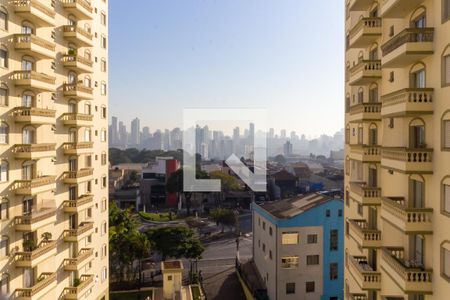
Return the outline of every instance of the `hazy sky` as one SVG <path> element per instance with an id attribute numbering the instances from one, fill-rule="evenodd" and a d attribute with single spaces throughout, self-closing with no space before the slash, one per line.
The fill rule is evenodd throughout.
<path id="1" fill-rule="evenodd" d="M 129 126 L 129 122 L 136 116 L 141 119 L 141 126 L 149 126 L 151 130 L 181 126 L 183 108 L 264 108 L 269 110 L 269 124 L 277 130 L 284 128 L 302 133 L 316 135 L 322 133 L 332 134 L 343 127 L 344 35 L 344 0 L 326 0 L 316 1 L 294 0 L 110 0 L 110 48 L 110 114 L 117 116 Z"/>

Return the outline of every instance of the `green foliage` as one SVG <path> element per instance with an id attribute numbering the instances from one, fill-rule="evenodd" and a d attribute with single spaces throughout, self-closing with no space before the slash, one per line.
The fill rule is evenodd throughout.
<path id="1" fill-rule="evenodd" d="M 80 285 L 81 281 L 79 278 L 75 278 L 73 283 L 73 287 L 78 287 Z"/>
<path id="2" fill-rule="evenodd" d="M 224 192 L 229 191 L 237 191 L 242 189 L 242 188 L 238 181 L 235 177 L 225 173 L 221 171 L 214 171 L 210 173 L 210 178 L 215 179 L 219 179 L 221 182 L 222 191 Z"/>
<path id="3" fill-rule="evenodd" d="M 150 255 L 151 251 L 151 247 L 146 235 L 140 232 L 138 229 L 139 224 L 136 216 L 132 214 L 132 209 L 122 210 L 113 202 L 110 204 L 109 221 L 110 226 L 109 231 L 110 255 L 110 260 L 112 268 L 121 280 L 124 268 L 130 266 L 136 260 L 140 260 Z"/>
<path id="4" fill-rule="evenodd" d="M 284 156 L 280 154 L 276 156 L 275 155 L 274 161 L 278 163 L 281 163 L 282 164 L 286 162 L 286 160 Z"/>
<path id="5" fill-rule="evenodd" d="M 144 150 L 146 149 L 140 151 L 134 148 L 122 150 L 115 148 L 109 148 L 109 159 L 112 165 L 116 165 L 122 163 L 146 163 L 152 161 L 154 161 L 157 156 L 168 157 L 172 157 L 182 162 L 183 152 L 180 150 L 174 151 L 152 150 Z"/>
<path id="6" fill-rule="evenodd" d="M 230 228 L 236 225 L 236 217 L 233 211 L 229 209 L 222 208 L 218 208 L 213 210 L 212 210 L 210 215 L 213 220 L 219 225 L 219 223 L 222 227 L 222 231 L 223 233 L 225 227 L 230 227 Z"/>
<path id="7" fill-rule="evenodd" d="M 175 258 L 188 258 L 193 259 L 200 258 L 204 250 L 204 247 L 194 232 L 194 231 L 184 226 L 177 226 L 173 227 L 165 227 L 151 228 L 145 232 L 151 243 L 153 248 L 161 254 L 164 261 L 167 257 Z"/>
<path id="8" fill-rule="evenodd" d="M 150 221 L 163 222 L 164 222 L 183 219 L 183 217 L 171 212 L 167 213 L 153 213 L 143 212 L 139 212 L 139 215 L 143 218 Z"/>

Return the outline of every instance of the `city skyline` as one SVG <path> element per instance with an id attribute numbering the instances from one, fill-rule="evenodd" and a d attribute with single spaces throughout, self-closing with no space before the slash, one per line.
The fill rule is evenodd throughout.
<path id="1" fill-rule="evenodd" d="M 308 135 L 332 134 L 344 126 L 343 107 L 340 100 L 343 96 L 344 65 L 341 59 L 344 55 L 344 48 L 340 38 L 344 33 L 343 26 L 335 26 L 344 23 L 344 5 L 339 1 L 317 1 L 309 3 L 291 0 L 280 2 L 250 0 L 252 1 L 140 1 L 131 6 L 122 1 L 111 2 L 111 19 L 122 19 L 128 26 L 121 26 L 119 22 L 111 23 L 111 114 L 119 117 L 128 125 L 136 116 L 153 128 L 166 128 L 181 127 L 183 108 L 249 108 L 268 109 L 271 113 L 268 120 L 269 126 L 304 132 Z M 315 30 L 306 30 L 314 21 L 321 19 L 321 26 Z M 149 68 L 142 68 L 144 58 L 139 49 L 146 49 L 145 64 Z M 329 45 L 341 45 L 331 50 Z M 123 52 L 128 53 L 127 59 L 123 59 Z M 320 118 L 315 117 L 320 112 Z"/>

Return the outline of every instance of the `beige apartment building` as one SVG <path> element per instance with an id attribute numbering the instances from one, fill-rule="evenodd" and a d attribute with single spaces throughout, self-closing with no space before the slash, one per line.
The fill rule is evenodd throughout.
<path id="1" fill-rule="evenodd" d="M 450 24 L 450 0 L 347 0 L 346 5 L 346 100 L 346 138 L 345 215 L 346 219 L 345 250 L 345 299 L 362 300 L 371 299 L 396 300 L 441 300 L 450 299 Z"/>
<path id="2" fill-rule="evenodd" d="M 107 199 L 108 195 L 107 166 L 107 81 L 107 38 L 108 34 L 107 19 L 108 3 L 104 0 L 0 0 L 0 231 L 0 298 L 29 300 L 42 299 L 108 299 L 108 220 Z"/>

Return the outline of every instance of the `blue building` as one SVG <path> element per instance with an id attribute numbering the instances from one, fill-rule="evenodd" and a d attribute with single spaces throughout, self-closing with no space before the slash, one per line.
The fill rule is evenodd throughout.
<path id="1" fill-rule="evenodd" d="M 253 221 L 253 257 L 257 268 L 266 285 L 270 300 L 298 299 L 307 300 L 343 300 L 344 278 L 344 228 L 343 203 L 341 199 L 331 198 L 322 194 L 309 194 L 309 195 L 258 205 L 252 203 Z"/>

